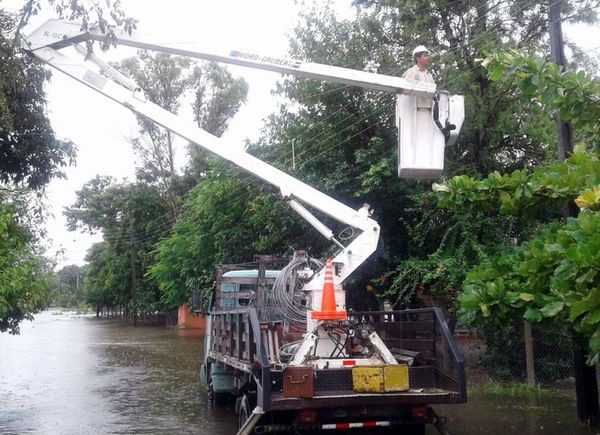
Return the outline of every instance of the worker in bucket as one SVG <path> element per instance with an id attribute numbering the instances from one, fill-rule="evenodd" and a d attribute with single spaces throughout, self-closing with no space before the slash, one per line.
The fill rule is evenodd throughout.
<path id="1" fill-rule="evenodd" d="M 422 81 L 430 83 L 435 83 L 431 75 L 427 70 L 430 60 L 430 54 L 428 50 L 425 46 L 419 45 L 413 50 L 412 55 L 413 60 L 415 64 L 414 66 L 410 68 L 404 73 L 403 78 L 414 81 Z"/>
<path id="2" fill-rule="evenodd" d="M 428 50 L 425 46 L 419 45 L 412 51 L 412 57 L 415 64 L 404 73 L 403 78 L 414 82 L 419 81 L 435 84 L 433 78 L 427 70 L 430 60 L 430 54 Z M 428 124 L 432 118 L 432 112 L 433 102 L 431 97 L 421 96 L 416 98 L 417 107 L 417 122 L 421 125 L 428 125 Z"/>

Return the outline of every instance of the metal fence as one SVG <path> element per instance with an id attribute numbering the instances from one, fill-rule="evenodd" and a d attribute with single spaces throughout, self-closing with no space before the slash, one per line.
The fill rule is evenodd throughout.
<path id="1" fill-rule="evenodd" d="M 480 330 L 476 336 L 470 331 L 457 331 L 456 338 L 464 357 L 470 383 L 483 382 L 491 380 L 506 383 L 521 383 L 553 390 L 575 399 L 575 389 L 573 345 L 572 334 L 566 325 L 529 325 L 524 322 L 517 321 L 503 328 L 492 328 Z"/>

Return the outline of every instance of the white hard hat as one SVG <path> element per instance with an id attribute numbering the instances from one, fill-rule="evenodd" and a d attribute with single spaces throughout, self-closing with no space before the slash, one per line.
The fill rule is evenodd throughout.
<path id="1" fill-rule="evenodd" d="M 421 45 L 420 45 L 416 47 L 415 47 L 412 53 L 413 58 L 417 53 L 425 52 L 429 53 L 429 51 L 425 46 Z"/>

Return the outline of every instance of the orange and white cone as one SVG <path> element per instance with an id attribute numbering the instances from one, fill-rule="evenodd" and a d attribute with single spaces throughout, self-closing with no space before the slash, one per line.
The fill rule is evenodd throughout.
<path id="1" fill-rule="evenodd" d="M 348 317 L 345 310 L 338 311 L 336 305 L 335 294 L 333 280 L 332 263 L 329 257 L 326 261 L 323 290 L 322 295 L 321 311 L 311 311 L 311 318 L 314 320 L 344 320 Z"/>

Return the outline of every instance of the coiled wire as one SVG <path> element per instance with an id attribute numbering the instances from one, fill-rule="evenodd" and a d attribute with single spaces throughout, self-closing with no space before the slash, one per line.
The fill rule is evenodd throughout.
<path id="1" fill-rule="evenodd" d="M 285 331 L 293 324 L 295 328 L 306 325 L 307 312 L 309 308 L 307 305 L 306 295 L 302 290 L 306 280 L 299 277 L 298 271 L 302 269 L 311 269 L 313 277 L 315 272 L 323 267 L 323 263 L 316 259 L 305 257 L 294 257 L 280 272 L 275 280 L 271 293 L 271 300 L 269 304 L 272 308 L 274 312 L 272 316 L 272 320 L 283 320 Z"/>

